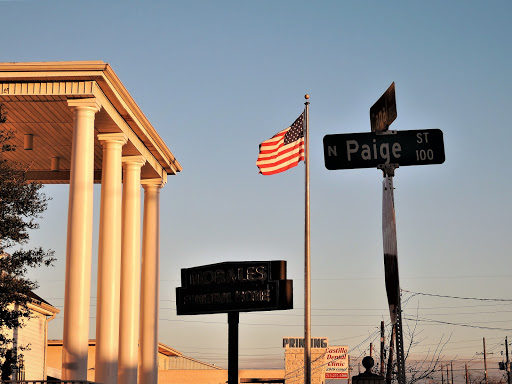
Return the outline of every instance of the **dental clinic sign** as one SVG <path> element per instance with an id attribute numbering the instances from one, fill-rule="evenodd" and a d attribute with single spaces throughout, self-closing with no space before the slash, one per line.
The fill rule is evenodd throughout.
<path id="1" fill-rule="evenodd" d="M 271 261 L 226 262 L 184 269 L 181 270 L 181 287 L 176 288 L 177 315 L 185 315 L 237 312 L 280 310 L 293 308 L 293 280 L 286 280 L 286 260 Z"/>
<path id="2" fill-rule="evenodd" d="M 326 348 L 325 355 L 325 379 L 348 379 L 348 346 L 331 346 Z"/>

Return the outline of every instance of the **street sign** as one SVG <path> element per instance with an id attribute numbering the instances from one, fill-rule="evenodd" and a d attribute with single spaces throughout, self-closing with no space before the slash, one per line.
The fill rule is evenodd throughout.
<path id="1" fill-rule="evenodd" d="M 324 146 L 324 159 L 326 168 L 330 170 L 364 168 L 372 168 L 387 164 L 396 164 L 400 166 L 435 164 L 442 164 L 445 160 L 443 133 L 438 129 L 391 131 L 380 134 L 374 132 L 326 135 L 323 140 Z"/>
<path id="2" fill-rule="evenodd" d="M 395 90 L 395 86 L 394 81 L 386 91 L 377 101 L 370 109 L 371 132 L 383 132 L 388 130 L 392 122 L 396 119 L 397 115 L 396 103 Z"/>

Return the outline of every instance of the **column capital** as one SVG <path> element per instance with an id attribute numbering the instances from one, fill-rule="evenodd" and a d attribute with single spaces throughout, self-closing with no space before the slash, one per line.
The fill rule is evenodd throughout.
<path id="1" fill-rule="evenodd" d="M 153 178 L 151 179 L 143 179 L 141 180 L 141 184 L 145 190 L 150 188 L 152 187 L 156 187 L 159 189 L 163 188 L 166 183 L 165 182 L 162 178 Z"/>
<path id="2" fill-rule="evenodd" d="M 67 101 L 68 105 L 70 108 L 81 109 L 91 109 L 95 112 L 94 113 L 98 112 L 101 108 L 101 105 L 99 101 L 95 98 L 83 98 L 81 99 L 68 99 Z"/>
<path id="3" fill-rule="evenodd" d="M 123 167 L 129 166 L 130 165 L 142 167 L 146 162 L 146 160 L 144 156 L 138 155 L 136 156 L 124 156 L 122 157 L 122 161 Z"/>
<path id="4" fill-rule="evenodd" d="M 125 133 L 105 133 L 103 134 L 99 134 L 98 133 L 97 138 L 100 142 L 111 143 L 121 143 L 119 144 L 124 145 L 127 143 L 128 139 Z"/>

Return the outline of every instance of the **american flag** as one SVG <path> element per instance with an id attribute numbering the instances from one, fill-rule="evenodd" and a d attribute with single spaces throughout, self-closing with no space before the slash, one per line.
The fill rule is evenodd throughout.
<path id="1" fill-rule="evenodd" d="M 256 163 L 262 175 L 271 175 L 285 171 L 297 165 L 299 162 L 304 160 L 304 131 L 303 127 L 304 117 L 304 113 L 302 113 L 291 126 L 279 132 L 270 139 L 263 142 L 260 145 L 259 155 Z"/>

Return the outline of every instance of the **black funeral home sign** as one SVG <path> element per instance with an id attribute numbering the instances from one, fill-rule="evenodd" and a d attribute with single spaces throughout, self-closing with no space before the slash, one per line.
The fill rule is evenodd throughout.
<path id="1" fill-rule="evenodd" d="M 286 261 L 278 260 L 271 261 L 226 262 L 184 269 L 181 270 L 181 287 L 176 287 L 177 315 L 185 315 L 234 312 L 260 311 L 293 309 L 293 280 L 286 280 Z"/>

